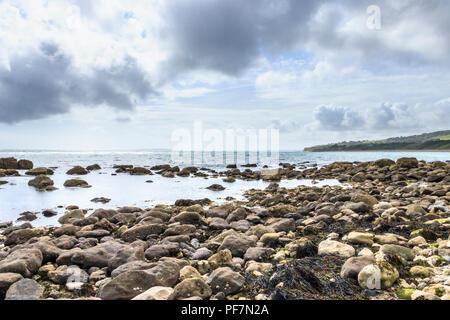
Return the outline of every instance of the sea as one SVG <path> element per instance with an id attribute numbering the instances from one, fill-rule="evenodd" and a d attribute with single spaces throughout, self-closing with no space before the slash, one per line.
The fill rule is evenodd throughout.
<path id="1" fill-rule="evenodd" d="M 250 189 L 265 189 L 270 183 L 262 181 L 246 181 L 238 180 L 234 183 L 224 183 L 221 178 L 178 177 L 172 178 L 165 178 L 159 175 L 135 176 L 127 174 L 115 174 L 114 165 L 129 165 L 149 167 L 164 164 L 177 165 L 181 168 L 192 165 L 216 170 L 218 172 L 227 170 L 226 165 L 235 163 L 239 164 L 254 163 L 260 168 L 265 164 L 260 156 L 245 152 L 224 152 L 213 157 L 206 157 L 202 154 L 192 153 L 191 159 L 202 160 L 192 162 L 186 161 L 180 162 L 180 158 L 168 151 L 0 151 L 0 158 L 11 157 L 33 161 L 35 167 L 43 167 L 54 168 L 55 173 L 51 178 L 58 190 L 51 192 L 41 192 L 29 186 L 28 181 L 33 178 L 23 174 L 17 177 L 4 177 L 0 179 L 9 183 L 0 186 L 0 222 L 12 222 L 20 224 L 17 220 L 21 213 L 29 211 L 39 213 L 49 208 L 62 214 L 68 205 L 76 205 L 83 209 L 94 210 L 99 208 L 114 209 L 124 206 L 137 206 L 143 208 L 151 208 L 158 204 L 172 204 L 179 199 L 198 199 L 209 198 L 216 204 L 224 203 L 228 197 L 243 201 L 243 193 Z M 313 165 L 322 166 L 337 161 L 371 161 L 383 158 L 395 160 L 402 157 L 415 157 L 420 160 L 431 161 L 450 161 L 450 152 L 334 152 L 314 153 L 287 151 L 278 153 L 274 158 L 281 163 L 289 163 L 307 167 Z M 91 188 L 65 188 L 63 185 L 66 180 L 74 177 L 66 175 L 67 170 L 78 165 L 85 167 L 93 164 L 99 164 L 102 169 L 80 177 L 88 182 Z M 280 186 L 292 188 L 300 185 L 331 186 L 341 184 L 335 180 L 314 181 L 308 180 L 282 180 Z M 33 226 L 58 225 L 58 217 L 46 218 L 38 214 L 38 219 L 32 222 Z M 227 189 L 218 193 L 205 188 L 216 183 L 223 185 Z M 101 197 L 112 199 L 106 204 L 93 202 L 90 200 Z M 152 179 L 153 183 L 145 182 Z"/>

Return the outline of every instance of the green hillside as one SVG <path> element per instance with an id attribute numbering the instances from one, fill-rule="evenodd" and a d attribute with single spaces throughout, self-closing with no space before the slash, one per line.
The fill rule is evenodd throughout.
<path id="1" fill-rule="evenodd" d="M 370 141 L 349 141 L 331 144 L 315 146 L 303 149 L 304 151 L 311 152 L 351 151 L 386 151 L 390 150 L 394 151 L 415 150 L 423 150 L 450 151 L 450 130 L 440 131 L 418 135 L 399 137 L 395 137 L 382 140 Z"/>

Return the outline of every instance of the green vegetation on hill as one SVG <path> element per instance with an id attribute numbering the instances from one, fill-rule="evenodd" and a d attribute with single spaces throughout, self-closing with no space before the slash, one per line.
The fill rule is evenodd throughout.
<path id="1" fill-rule="evenodd" d="M 400 150 L 398 151 L 407 150 L 434 150 L 441 151 L 446 150 L 450 151 L 450 130 L 440 131 L 418 135 L 403 137 L 397 137 L 374 141 L 350 141 L 324 145 L 310 147 L 304 149 L 304 151 L 311 152 L 349 151 L 377 151 Z"/>

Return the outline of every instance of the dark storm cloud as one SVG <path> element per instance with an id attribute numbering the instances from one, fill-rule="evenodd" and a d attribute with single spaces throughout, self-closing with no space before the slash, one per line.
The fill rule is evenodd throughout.
<path id="1" fill-rule="evenodd" d="M 424 23 L 447 46 L 446 51 L 450 51 L 450 42 L 447 35 L 450 31 L 450 21 L 447 14 L 450 10 L 450 2 L 441 0 L 420 1 L 416 0 L 407 1 L 367 0 L 332 1 L 312 0 L 226 0 L 182 0 L 169 2 L 165 18 L 169 26 L 164 35 L 173 42 L 173 52 L 165 67 L 167 79 L 186 71 L 206 69 L 221 72 L 228 75 L 239 75 L 251 66 L 258 57 L 267 53 L 271 55 L 281 54 L 293 49 L 297 49 L 318 48 L 345 56 L 348 53 L 358 53 L 366 63 L 372 63 L 374 68 L 388 68 L 391 63 L 409 66 L 417 66 L 436 63 L 436 59 L 447 60 L 447 54 L 437 57 L 420 50 L 414 50 L 405 46 L 392 46 L 392 41 L 403 42 L 408 39 L 389 39 L 398 24 L 411 24 L 412 29 L 417 22 Z M 382 25 L 380 31 L 369 30 L 365 24 L 369 16 L 366 11 L 370 5 L 378 5 L 381 11 Z M 339 30 L 349 18 L 363 17 L 352 33 Z M 320 18 L 316 19 L 320 11 Z"/>
<path id="2" fill-rule="evenodd" d="M 167 17 L 169 27 L 166 31 L 168 36 L 174 43 L 173 53 L 167 64 L 168 78 L 183 72 L 196 69 L 205 69 L 218 71 L 228 75 L 238 75 L 250 67 L 255 60 L 265 51 L 270 53 L 283 51 L 292 48 L 292 46 L 308 37 L 307 22 L 320 4 L 321 0 L 309 1 L 250 0 L 246 1 L 236 0 L 208 0 L 188 1 L 184 0 L 169 3 Z"/>
<path id="3" fill-rule="evenodd" d="M 45 43 L 40 46 L 40 52 L 30 52 L 25 55 L 13 57 L 10 61 L 10 70 L 0 69 L 0 122 L 7 123 L 14 123 L 24 120 L 39 119 L 47 116 L 69 112 L 71 105 L 81 105 L 91 107 L 106 105 L 120 109 L 132 109 L 140 99 L 144 99 L 155 92 L 134 59 L 129 57 L 121 64 L 106 69 L 94 68 L 87 76 L 75 70 L 70 56 L 60 52 L 56 44 Z"/>

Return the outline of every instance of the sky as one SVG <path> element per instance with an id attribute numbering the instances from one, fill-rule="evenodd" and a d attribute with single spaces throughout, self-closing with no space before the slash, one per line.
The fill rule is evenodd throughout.
<path id="1" fill-rule="evenodd" d="M 340 0 L 127 0 L 0 0 L 0 149 L 105 150 L 123 150 L 161 148 L 170 149 L 174 144 L 173 133 L 181 129 L 193 130 L 194 124 L 200 122 L 205 129 L 279 129 L 281 150 L 298 150 L 313 145 L 341 141 L 384 138 L 450 129 L 450 1 L 442 0 Z"/>

